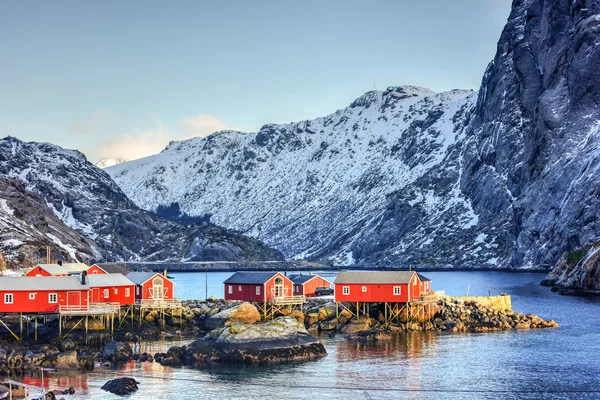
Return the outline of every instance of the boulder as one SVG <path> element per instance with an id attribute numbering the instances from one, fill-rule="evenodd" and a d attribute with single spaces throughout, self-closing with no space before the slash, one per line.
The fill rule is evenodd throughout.
<path id="1" fill-rule="evenodd" d="M 338 324 L 337 320 L 333 319 L 332 320 L 324 321 L 323 320 L 320 324 L 320 329 L 324 331 L 330 331 L 336 329 L 336 328 L 338 325 Z"/>
<path id="2" fill-rule="evenodd" d="M 121 396 L 136 392 L 139 389 L 137 385 L 140 383 L 135 380 L 136 379 L 124 377 L 108 381 L 101 388 L 104 390 Z"/>
<path id="3" fill-rule="evenodd" d="M 261 317 L 256 306 L 248 302 L 244 302 L 239 306 L 234 308 L 234 310 L 230 313 L 228 318 L 226 324 L 236 323 L 253 324 L 261 319 Z"/>
<path id="4" fill-rule="evenodd" d="M 130 345 L 127 343 L 111 341 L 105 345 L 102 356 L 105 360 L 109 360 L 115 362 L 125 362 L 130 360 L 133 355 L 133 351 Z"/>
<path id="5" fill-rule="evenodd" d="M 56 355 L 56 367 L 64 369 L 67 368 L 76 368 L 80 365 L 77 356 L 77 351 L 72 350 L 70 351 L 63 352 Z"/>
<path id="6" fill-rule="evenodd" d="M 218 308 L 208 311 L 207 314 L 209 317 L 204 320 L 204 327 L 209 330 L 217 329 L 224 327 L 226 323 L 229 319 L 231 315 L 241 307 L 241 304 L 240 306 L 229 308 L 222 311 L 216 312 L 213 315 L 213 311 L 218 311 Z"/>
<path id="7" fill-rule="evenodd" d="M 361 317 L 359 320 L 354 317 L 349 320 L 349 321 L 346 325 L 342 327 L 341 332 L 345 334 L 346 333 L 350 333 L 370 330 L 371 323 L 371 319 L 367 317 Z"/>

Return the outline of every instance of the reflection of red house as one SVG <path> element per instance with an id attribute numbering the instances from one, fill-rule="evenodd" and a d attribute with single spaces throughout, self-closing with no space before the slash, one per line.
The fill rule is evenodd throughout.
<path id="1" fill-rule="evenodd" d="M 88 294 L 89 286 L 86 284 L 82 284 L 79 277 L 71 276 L 44 276 L 42 277 L 0 277 L 0 313 L 56 313 L 59 306 L 71 306 L 78 307 L 87 306 L 88 302 Z"/>
<path id="2" fill-rule="evenodd" d="M 363 303 L 384 302 L 411 302 L 416 298 L 430 291 L 430 281 L 423 282 L 420 277 L 426 278 L 419 274 L 413 271 L 381 272 L 358 271 L 340 272 L 337 277 L 334 283 L 335 287 L 335 302 L 359 302 Z"/>
<path id="3" fill-rule="evenodd" d="M 315 289 L 318 287 L 325 287 L 330 288 L 332 284 L 328 281 L 321 277 L 317 275 L 291 275 L 290 278 L 293 283 L 293 295 L 296 296 L 296 295 L 315 296 Z"/>
<path id="4" fill-rule="evenodd" d="M 158 301 L 174 299 L 174 283 L 166 277 L 159 273 L 149 272 L 131 272 L 125 276 L 135 285 L 135 300 L 154 301 Z"/>
<path id="5" fill-rule="evenodd" d="M 258 302 L 266 302 L 273 297 L 293 296 L 293 283 L 290 279 L 279 272 L 236 272 L 231 277 L 224 281 L 225 297 L 226 300 L 234 300 Z"/>
<path id="6" fill-rule="evenodd" d="M 121 305 L 130 305 L 135 303 L 135 284 L 122 274 L 94 274 L 87 276 L 90 289 L 90 302 L 95 303 L 106 303 L 104 302 L 118 303 Z"/>

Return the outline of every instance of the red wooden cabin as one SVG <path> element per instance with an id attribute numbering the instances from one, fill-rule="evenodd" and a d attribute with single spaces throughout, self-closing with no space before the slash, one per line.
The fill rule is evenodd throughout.
<path id="1" fill-rule="evenodd" d="M 108 272 L 107 272 L 96 264 L 92 264 L 87 271 L 88 275 L 99 275 L 108 274 Z"/>
<path id="2" fill-rule="evenodd" d="M 40 277 L 0 277 L 0 313 L 56 313 L 59 306 L 86 307 L 88 304 L 88 294 L 89 286 L 81 283 L 80 278 L 75 276 L 44 276 Z"/>
<path id="3" fill-rule="evenodd" d="M 363 303 L 396 302 L 411 302 L 422 294 L 429 292 L 429 283 L 425 286 L 417 273 L 412 271 L 382 272 L 358 271 L 340 272 L 334 282 L 335 288 L 335 302 L 359 302 Z"/>
<path id="4" fill-rule="evenodd" d="M 257 302 L 267 302 L 273 297 L 280 297 L 293 296 L 293 282 L 287 277 L 279 272 L 236 272 L 231 277 L 224 281 L 225 297 L 226 300 L 235 300 Z"/>
<path id="5" fill-rule="evenodd" d="M 135 300 L 146 301 L 161 301 L 174 299 L 174 283 L 165 276 L 159 273 L 151 272 L 129 272 L 126 276 L 135 286 Z"/>
<path id="6" fill-rule="evenodd" d="M 119 273 L 125 275 L 127 274 L 127 270 L 121 265 L 117 263 L 107 263 L 99 265 L 94 263 L 87 271 L 89 275 L 104 274 L 108 274 Z"/>
<path id="7" fill-rule="evenodd" d="M 80 272 L 85 271 L 89 268 L 87 265 L 80 263 L 66 263 L 62 264 L 39 264 L 37 265 L 25 275 L 29 277 L 50 276 L 67 276 L 82 273 Z"/>
<path id="8" fill-rule="evenodd" d="M 325 287 L 330 288 L 332 284 L 328 281 L 321 277 L 317 275 L 291 275 L 290 278 L 293 283 L 293 296 L 304 295 L 308 297 L 315 296 L 315 291 L 317 287 Z"/>
<path id="9" fill-rule="evenodd" d="M 97 274 L 87 275 L 88 284 L 90 288 L 90 303 L 104 303 L 108 302 L 113 303 L 118 303 L 121 305 L 132 305 L 135 301 L 135 284 L 125 276 L 117 273 L 118 274 Z"/>

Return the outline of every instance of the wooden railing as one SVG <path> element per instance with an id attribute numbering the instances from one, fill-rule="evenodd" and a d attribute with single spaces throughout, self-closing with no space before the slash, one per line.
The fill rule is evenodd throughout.
<path id="1" fill-rule="evenodd" d="M 90 303 L 87 305 L 58 305 L 58 311 L 60 314 L 71 315 L 102 314 L 117 314 L 120 310 L 120 304 L 107 302 L 108 303 Z"/>
<path id="2" fill-rule="evenodd" d="M 136 300 L 135 305 L 140 306 L 158 308 L 168 308 L 181 307 L 182 303 L 180 299 L 139 299 L 141 300 Z"/>
<path id="3" fill-rule="evenodd" d="M 283 305 L 302 304 L 306 302 L 306 296 L 302 295 L 298 296 L 271 296 L 268 301 L 272 304 L 277 305 Z"/>

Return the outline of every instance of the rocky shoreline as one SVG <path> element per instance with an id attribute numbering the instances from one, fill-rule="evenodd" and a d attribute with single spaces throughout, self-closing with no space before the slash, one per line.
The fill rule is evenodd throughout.
<path id="1" fill-rule="evenodd" d="M 202 301 L 185 301 L 181 322 L 178 317 L 159 319 L 150 314 L 142 322 L 142 328 L 117 330 L 112 341 L 107 332 L 92 333 L 86 345 L 84 334 L 76 331 L 61 340 L 50 334 L 52 322 L 42 332 L 39 343 L 4 340 L 0 345 L 0 374 L 21 373 L 34 373 L 41 368 L 88 371 L 98 368 L 107 368 L 133 360 L 140 362 L 159 362 L 164 365 L 175 366 L 184 365 L 204 367 L 217 363 L 237 363 L 249 365 L 297 360 L 312 360 L 326 355 L 326 350 L 316 337 L 320 335 L 340 335 L 349 340 L 373 341 L 390 339 L 394 332 L 432 331 L 440 334 L 460 332 L 485 332 L 559 327 L 555 321 L 499 308 L 484 306 L 475 302 L 446 297 L 440 300 L 429 314 L 423 313 L 418 317 L 400 313 L 399 320 L 385 323 L 382 309 L 374 306 L 368 310 L 369 316 L 362 316 L 358 319 L 346 310 L 339 310 L 337 317 L 335 303 L 328 299 L 311 298 L 302 311 L 295 310 L 270 321 L 260 321 L 260 316 L 254 305 L 217 299 Z M 165 353 L 135 353 L 132 344 L 160 337 L 188 337 L 196 340 L 186 346 L 173 346 Z M 137 319 L 132 326 L 140 326 Z"/>

